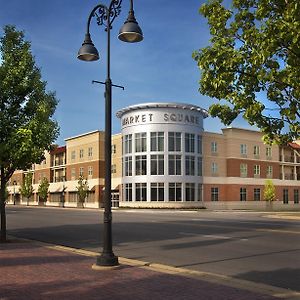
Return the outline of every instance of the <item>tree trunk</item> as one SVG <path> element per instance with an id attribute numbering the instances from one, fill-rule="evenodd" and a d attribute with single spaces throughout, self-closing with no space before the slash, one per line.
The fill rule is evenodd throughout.
<path id="1" fill-rule="evenodd" d="M 0 206 L 1 224 L 0 241 L 1 242 L 3 243 L 7 241 L 6 236 L 6 220 L 5 203 L 5 188 L 6 184 L 2 178 L 1 176 L 0 198 Z"/>

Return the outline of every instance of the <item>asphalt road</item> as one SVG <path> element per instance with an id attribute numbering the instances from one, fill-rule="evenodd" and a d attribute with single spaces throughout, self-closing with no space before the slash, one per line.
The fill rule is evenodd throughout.
<path id="1" fill-rule="evenodd" d="M 114 253 L 119 256 L 164 264 L 219 274 L 294 290 L 300 292 L 300 222 L 295 220 L 269 219 L 265 213 L 243 212 L 210 212 L 203 210 L 197 212 L 191 211 L 169 211 L 151 210 L 147 211 L 133 210 L 128 211 L 116 210 L 113 214 L 113 243 Z M 7 223 L 8 233 L 15 236 L 38 240 L 62 245 L 95 251 L 101 251 L 103 212 L 96 210 L 26 207 L 7 206 Z"/>

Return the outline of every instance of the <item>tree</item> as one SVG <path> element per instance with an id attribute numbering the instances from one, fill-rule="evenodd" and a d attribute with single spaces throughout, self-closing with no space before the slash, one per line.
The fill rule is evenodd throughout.
<path id="1" fill-rule="evenodd" d="M 273 183 L 272 180 L 268 179 L 267 181 L 266 179 L 264 190 L 264 200 L 270 202 L 275 200 L 276 199 L 275 188 Z"/>
<path id="2" fill-rule="evenodd" d="M 33 194 L 33 188 L 32 183 L 33 173 L 30 172 L 25 175 L 23 183 L 21 187 L 20 192 L 23 197 L 27 198 L 27 206 L 29 200 Z"/>
<path id="3" fill-rule="evenodd" d="M 39 196 L 42 200 L 44 202 L 47 200 L 49 189 L 50 184 L 49 183 L 47 178 L 45 177 L 43 177 L 38 187 L 38 194 Z"/>
<path id="4" fill-rule="evenodd" d="M 77 187 L 76 187 L 79 200 L 79 204 L 82 206 L 88 194 L 89 190 L 88 181 L 81 176 L 79 178 Z"/>
<path id="5" fill-rule="evenodd" d="M 229 125 L 241 114 L 250 125 L 256 125 L 264 134 L 264 141 L 270 143 L 285 143 L 300 136 L 300 47 L 300 6 L 298 0 L 233 0 L 232 9 L 226 9 L 221 0 L 210 0 L 200 7 L 200 12 L 208 21 L 211 37 L 211 44 L 193 53 L 193 57 L 201 70 L 200 86 L 199 90 L 202 94 L 219 100 L 219 102 L 210 106 L 209 111 L 213 117 L 219 117 L 225 125 Z"/>
<path id="6" fill-rule="evenodd" d="M 50 150 L 51 144 L 56 140 L 59 131 L 58 125 L 52 118 L 56 108 L 57 100 L 54 93 L 46 91 L 46 82 L 42 81 L 40 71 L 35 64 L 35 61 L 30 49 L 30 43 L 24 40 L 24 32 L 16 30 L 15 26 L 5 26 L 3 35 L 0 39 L 0 120 L 0 197 L 1 229 L 0 242 L 6 242 L 5 187 L 15 170 L 26 170 L 30 168 L 33 163 L 39 163 L 43 160 L 44 150 Z"/>

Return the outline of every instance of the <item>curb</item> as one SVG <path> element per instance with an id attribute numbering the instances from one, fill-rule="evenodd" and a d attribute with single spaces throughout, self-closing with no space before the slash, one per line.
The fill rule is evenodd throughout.
<path id="1" fill-rule="evenodd" d="M 127 258 L 119 257 L 119 263 L 122 265 L 127 265 L 166 274 L 187 277 L 234 288 L 245 290 L 262 294 L 279 298 L 281 299 L 294 300 L 300 299 L 300 292 L 260 283 L 257 283 L 220 274 L 198 271 L 182 268 L 156 263 L 137 260 Z M 93 257 L 97 257 L 99 253 L 92 251 L 80 249 L 43 242 L 35 240 L 21 238 L 10 236 L 14 239 L 26 242 L 30 242 L 43 247 L 54 250 L 72 253 L 84 256 Z M 95 270 L 99 270 L 103 271 L 108 270 L 117 269 L 116 267 L 112 268 L 108 267 L 104 268 L 93 267 L 94 265 L 91 267 Z"/>

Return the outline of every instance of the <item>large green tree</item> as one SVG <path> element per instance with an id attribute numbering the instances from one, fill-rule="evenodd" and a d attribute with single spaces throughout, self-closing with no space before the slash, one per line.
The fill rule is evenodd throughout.
<path id="1" fill-rule="evenodd" d="M 27 199 L 27 206 L 29 202 L 29 200 L 33 194 L 33 186 L 32 184 L 33 174 L 34 173 L 30 172 L 26 174 L 25 174 L 24 178 L 20 191 L 21 195 Z"/>
<path id="2" fill-rule="evenodd" d="M 224 7 L 222 0 L 210 0 L 200 7 L 200 12 L 208 21 L 211 36 L 210 45 L 194 52 L 193 56 L 201 70 L 200 86 L 199 91 L 203 94 L 218 100 L 218 102 L 210 106 L 209 112 L 214 117 L 218 116 L 225 125 L 229 125 L 241 114 L 251 125 L 255 125 L 264 133 L 265 141 L 272 143 L 284 143 L 292 139 L 300 137 L 300 9 L 299 0 L 233 0 L 231 8 Z"/>
<path id="3" fill-rule="evenodd" d="M 51 145 L 56 139 L 58 135 L 58 125 L 52 118 L 56 108 L 57 100 L 54 93 L 46 91 L 46 82 L 41 79 L 41 74 L 39 69 L 35 64 L 35 60 L 31 52 L 31 46 L 29 42 L 24 39 L 24 33 L 18 30 L 13 26 L 5 26 L 2 37 L 0 39 L 0 139 L 0 200 L 1 222 L 1 230 L 0 241 L 5 243 L 6 239 L 5 187 L 14 171 L 18 169 L 26 170 L 34 163 L 40 163 L 43 159 L 44 151 L 50 149 Z"/>

